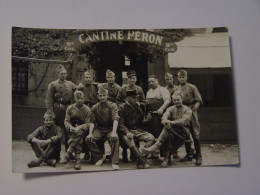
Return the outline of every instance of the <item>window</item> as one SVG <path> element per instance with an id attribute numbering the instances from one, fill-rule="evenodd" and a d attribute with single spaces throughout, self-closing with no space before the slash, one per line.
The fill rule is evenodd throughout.
<path id="1" fill-rule="evenodd" d="M 28 95 L 28 62 L 16 61 L 12 61 L 12 94 L 15 95 Z"/>
<path id="2" fill-rule="evenodd" d="M 130 66 L 131 65 L 130 60 L 126 55 L 125 57 L 125 66 Z"/>

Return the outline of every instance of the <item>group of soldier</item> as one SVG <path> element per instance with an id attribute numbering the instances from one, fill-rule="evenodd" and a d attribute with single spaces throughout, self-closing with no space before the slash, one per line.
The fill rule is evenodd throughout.
<path id="1" fill-rule="evenodd" d="M 84 82 L 77 85 L 67 80 L 67 70 L 60 64 L 57 69 L 58 79 L 49 84 L 45 100 L 47 111 L 44 115 L 44 124 L 38 128 L 28 136 L 28 140 L 38 159 L 28 163 L 29 168 L 38 166 L 42 163 L 55 167 L 57 162 L 64 164 L 73 159 L 75 162 L 74 168 L 77 170 L 81 169 L 81 162 L 80 155 L 84 152 L 84 159 L 89 161 L 97 166 L 101 166 L 108 157 L 105 154 L 105 148 L 104 143 L 108 141 L 111 153 L 109 156 L 114 170 L 119 169 L 119 146 L 123 148 L 122 157 L 122 162 L 128 162 L 128 154 L 127 150 L 129 149 L 131 154 L 131 159 L 137 162 L 137 168 L 149 168 L 150 165 L 146 158 L 158 157 L 159 153 L 163 159 L 161 167 L 167 167 L 171 162 L 172 154 L 176 157 L 178 149 L 185 143 L 186 154 L 185 158 L 181 158 L 181 162 L 190 161 L 194 158 L 196 159 L 196 165 L 201 165 L 202 161 L 200 141 L 199 137 L 200 133 L 200 127 L 198 119 L 197 110 L 202 103 L 202 99 L 198 90 L 195 86 L 187 82 L 188 76 L 186 70 L 180 70 L 177 74 L 179 85 L 174 85 L 174 79 L 172 74 L 166 72 L 165 77 L 166 87 L 160 86 L 156 75 L 149 75 L 148 82 L 150 88 L 145 96 L 142 88 L 136 85 L 137 79 L 137 75 L 135 71 L 131 70 L 127 72 L 128 83 L 122 87 L 115 82 L 116 76 L 111 70 L 106 70 L 106 77 L 107 83 L 98 83 L 94 82 L 94 72 L 88 69 L 84 74 Z M 61 156 L 61 141 L 64 136 L 65 143 L 65 150 Z M 144 142 L 144 147 L 140 149 L 140 142 Z M 191 146 L 194 141 L 195 153 Z"/>

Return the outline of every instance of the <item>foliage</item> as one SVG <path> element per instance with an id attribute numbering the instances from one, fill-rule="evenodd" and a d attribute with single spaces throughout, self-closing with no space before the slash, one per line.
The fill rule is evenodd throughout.
<path id="1" fill-rule="evenodd" d="M 64 54 L 64 42 L 66 41 L 70 34 L 77 33 L 84 33 L 86 34 L 90 31 L 86 30 L 68 30 L 46 29 L 42 29 L 20 28 L 14 27 L 12 30 L 12 56 L 31 57 L 43 59 L 47 59 L 53 56 L 59 56 Z M 142 59 L 146 59 L 150 62 L 152 62 L 159 57 L 164 55 L 166 53 L 163 48 L 156 45 L 146 43 L 138 42 L 124 42 L 120 44 L 117 42 L 109 42 L 111 49 L 114 47 L 121 47 L 122 53 L 130 58 L 135 58 L 135 60 Z M 81 44 L 78 50 L 78 54 L 86 54 L 89 64 L 95 66 L 95 64 L 99 63 L 100 57 L 99 46 L 101 43 Z M 155 32 L 172 38 L 173 42 L 177 42 L 181 40 L 186 36 L 190 36 L 191 34 L 190 30 L 184 29 L 168 29 L 164 30 L 158 30 Z"/>
<path id="2" fill-rule="evenodd" d="M 14 27 L 12 30 L 12 55 L 14 56 L 27 57 L 32 57 L 42 59 L 50 58 L 52 55 L 56 56 L 63 55 L 64 53 L 63 43 L 65 42 L 68 37 L 69 30 L 62 30 L 38 29 L 24 28 L 20 28 Z"/>

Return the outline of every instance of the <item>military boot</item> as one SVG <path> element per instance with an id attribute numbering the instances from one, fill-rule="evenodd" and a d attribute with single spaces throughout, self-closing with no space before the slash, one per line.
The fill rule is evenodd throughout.
<path id="1" fill-rule="evenodd" d="M 128 161 L 127 152 L 127 148 L 123 148 L 122 155 L 122 161 L 126 163 L 130 161 Z"/>
<path id="2" fill-rule="evenodd" d="M 159 149 L 161 145 L 161 143 L 157 141 L 156 143 L 151 146 L 147 148 L 143 148 L 142 151 L 144 154 L 157 154 L 161 151 Z"/>
<path id="3" fill-rule="evenodd" d="M 74 166 L 75 170 L 80 170 L 81 169 L 80 160 L 80 152 L 77 152 L 75 155 L 75 160 L 76 158 L 75 165 Z"/>
<path id="4" fill-rule="evenodd" d="M 179 160 L 182 162 L 192 161 L 193 157 L 192 159 L 193 153 L 191 149 L 191 143 L 185 143 L 185 145 L 186 153 L 187 153 L 185 157 Z"/>
<path id="5" fill-rule="evenodd" d="M 75 164 L 74 166 L 75 170 L 80 170 L 81 168 L 80 159 L 76 159 Z"/>
<path id="6" fill-rule="evenodd" d="M 164 168 L 166 168 L 169 164 L 169 155 L 170 157 L 169 153 L 171 152 L 164 152 L 164 159 L 160 166 Z"/>
<path id="7" fill-rule="evenodd" d="M 145 158 L 136 146 L 132 146 L 131 148 L 130 146 L 131 153 L 136 157 L 138 161 L 137 162 L 137 168 L 140 169 L 145 169 L 150 168 L 150 166 L 146 159 Z"/>
<path id="8" fill-rule="evenodd" d="M 34 160 L 28 163 L 28 167 L 30 168 L 40 166 L 40 165 L 43 161 L 44 160 L 40 158 L 36 160 Z"/>
<path id="9" fill-rule="evenodd" d="M 49 166 L 56 167 L 56 160 L 54 159 L 50 159 L 46 161 L 47 165 Z"/>
<path id="10" fill-rule="evenodd" d="M 201 150 L 200 140 L 198 139 L 194 139 L 194 144 L 196 152 L 196 163 L 194 164 L 199 165 L 203 164 L 202 163 L 202 159 Z"/>

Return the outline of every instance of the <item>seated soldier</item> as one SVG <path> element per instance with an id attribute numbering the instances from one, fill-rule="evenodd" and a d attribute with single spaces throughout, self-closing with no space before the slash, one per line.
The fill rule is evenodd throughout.
<path id="1" fill-rule="evenodd" d="M 141 153 L 137 147 L 136 147 L 134 139 L 136 139 L 139 141 L 143 141 L 146 143 L 145 147 L 149 147 L 153 144 L 155 139 L 153 135 L 143 130 L 143 124 L 144 114 L 141 108 L 135 103 L 138 101 L 138 97 L 136 91 L 137 90 L 127 90 L 126 92 L 127 98 L 126 96 L 125 101 L 126 103 L 121 104 L 119 107 L 119 114 L 120 118 L 119 123 L 119 130 L 120 136 L 129 148 L 131 152 L 136 158 L 138 160 L 137 164 L 137 168 L 149 168 L 150 166 L 143 155 Z"/>
<path id="2" fill-rule="evenodd" d="M 109 144 L 111 148 L 111 154 L 112 168 L 115 170 L 119 169 L 119 141 L 117 133 L 118 122 L 119 118 L 118 113 L 118 109 L 116 104 L 109 101 L 107 101 L 108 97 L 108 91 L 101 86 L 98 91 L 98 98 L 100 102 L 94 105 L 91 109 L 92 114 L 91 117 L 91 121 L 89 130 L 89 134 L 86 138 L 86 141 L 95 160 L 97 159 L 96 166 L 101 166 L 106 157 L 104 153 L 103 145 L 106 140 L 109 140 Z M 103 144 L 99 143 L 103 142 Z"/>
<path id="3" fill-rule="evenodd" d="M 42 162 L 46 162 L 48 164 L 47 165 L 55 167 L 56 166 L 56 162 L 59 161 L 60 157 L 61 146 L 62 132 L 60 128 L 54 124 L 54 121 L 55 117 L 53 112 L 49 111 L 47 111 L 44 115 L 44 125 L 39 127 L 33 133 L 29 135 L 27 139 L 29 143 L 30 143 L 33 150 L 38 159 L 30 162 L 28 165 L 29 168 L 39 166 Z"/>
<path id="4" fill-rule="evenodd" d="M 146 154 L 148 154 L 159 153 L 159 149 L 163 150 L 164 152 L 164 159 L 161 165 L 163 167 L 167 167 L 169 163 L 169 159 L 171 151 L 172 152 L 176 152 L 183 144 L 187 142 L 191 142 L 190 138 L 190 134 L 189 127 L 191 119 L 192 111 L 190 108 L 182 104 L 183 99 L 182 98 L 182 94 L 178 92 L 175 92 L 172 97 L 173 101 L 175 105 L 168 108 L 164 114 L 163 115 L 162 119 L 162 123 L 164 127 L 162 131 L 155 144 L 148 148 L 143 148 L 142 152 Z"/>
<path id="5" fill-rule="evenodd" d="M 71 157 L 73 152 L 75 151 L 75 158 L 76 160 L 74 168 L 77 170 L 81 169 L 80 160 L 80 154 L 82 150 L 83 140 L 85 137 L 89 127 L 89 124 L 91 116 L 91 111 L 89 107 L 83 104 L 84 99 L 84 95 L 83 92 L 77 90 L 74 94 L 75 103 L 69 106 L 66 111 L 66 114 L 64 123 L 66 128 L 70 133 L 70 137 L 68 141 L 68 149 L 66 153 L 62 156 L 61 163 L 65 164 L 66 163 L 67 163 L 70 158 Z"/>

